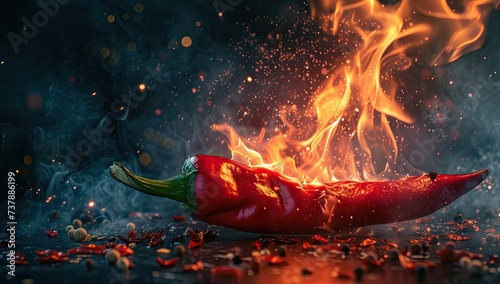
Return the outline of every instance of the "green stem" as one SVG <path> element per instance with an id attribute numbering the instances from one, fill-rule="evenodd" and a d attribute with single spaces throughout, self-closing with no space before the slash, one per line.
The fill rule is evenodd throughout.
<path id="1" fill-rule="evenodd" d="M 188 159 L 184 165 L 181 173 L 171 178 L 162 180 L 155 180 L 139 176 L 133 173 L 122 164 L 118 162 L 114 162 L 110 169 L 111 176 L 120 182 L 126 185 L 144 193 L 156 196 L 165 197 L 181 202 L 187 205 L 187 207 L 196 207 L 193 187 L 196 170 L 192 164 Z"/>

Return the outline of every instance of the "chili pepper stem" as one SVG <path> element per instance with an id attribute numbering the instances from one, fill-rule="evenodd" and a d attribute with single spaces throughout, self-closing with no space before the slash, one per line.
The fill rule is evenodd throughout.
<path id="1" fill-rule="evenodd" d="M 160 180 L 156 180 L 142 177 L 135 174 L 122 164 L 118 162 L 114 162 L 112 166 L 110 166 L 110 172 L 112 177 L 122 183 L 137 190 L 150 195 L 165 197 L 184 203 L 188 209 L 193 209 L 197 207 L 194 195 L 194 190 L 192 186 L 194 182 L 194 177 L 196 173 L 196 169 L 191 159 L 187 159 L 182 169 L 181 173 L 168 179 Z"/>

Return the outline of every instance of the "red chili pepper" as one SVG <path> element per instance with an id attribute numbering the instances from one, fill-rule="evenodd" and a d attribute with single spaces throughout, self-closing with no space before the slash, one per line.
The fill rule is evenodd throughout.
<path id="1" fill-rule="evenodd" d="M 161 257 L 157 257 L 156 259 L 157 263 L 159 263 L 162 267 L 166 267 L 166 268 L 175 266 L 179 261 L 180 260 L 179 258 L 175 258 L 167 260 L 163 260 Z"/>
<path id="2" fill-rule="evenodd" d="M 305 184 L 268 169 L 260 167 L 249 167 L 223 157 L 203 155 L 197 155 L 186 159 L 180 174 L 170 179 L 154 180 L 135 175 L 122 164 L 115 162 L 110 168 L 111 175 L 119 181 L 137 190 L 153 195 L 166 197 L 182 202 L 190 212 L 203 221 L 245 231 L 268 233 L 306 233 L 319 228 L 332 231 L 413 219 L 428 215 L 448 205 L 483 181 L 488 175 L 487 169 L 475 173 L 459 175 L 442 174 L 435 176 L 426 175 L 406 177 L 400 180 L 373 182 L 341 181 L 340 182 Z"/>
<path id="3" fill-rule="evenodd" d="M 50 237 L 54 237 L 58 235 L 58 232 L 54 230 L 45 230 L 45 234 Z"/>
<path id="4" fill-rule="evenodd" d="M 310 250 L 314 248 L 314 246 L 308 242 L 303 242 L 302 247 L 304 250 Z"/>

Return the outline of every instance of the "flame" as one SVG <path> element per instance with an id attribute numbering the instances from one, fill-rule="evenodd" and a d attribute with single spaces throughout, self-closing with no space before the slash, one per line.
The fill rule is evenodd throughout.
<path id="1" fill-rule="evenodd" d="M 286 127 L 282 129 L 262 129 L 260 133 L 249 137 L 243 137 L 229 124 L 212 125 L 213 130 L 223 132 L 227 137 L 234 160 L 254 166 L 264 166 L 307 182 L 325 182 L 344 179 L 371 180 L 381 179 L 395 167 L 398 151 L 398 147 L 390 122 L 396 120 L 410 125 L 415 120 L 405 110 L 398 97 L 398 83 L 394 76 L 394 72 L 407 69 L 416 64 L 435 66 L 454 61 L 465 53 L 478 49 L 484 41 L 487 20 L 489 12 L 500 5 L 500 0 L 464 0 L 452 3 L 445 0 L 404 0 L 392 5 L 384 5 L 376 0 L 311 0 L 311 17 L 320 24 L 323 31 L 332 34 L 339 39 L 335 47 L 350 46 L 342 52 L 342 59 L 329 73 L 328 79 L 321 87 L 304 112 L 298 112 L 296 106 L 283 106 L 280 111 L 280 118 Z M 339 48 L 333 48 L 333 52 L 339 52 Z"/>

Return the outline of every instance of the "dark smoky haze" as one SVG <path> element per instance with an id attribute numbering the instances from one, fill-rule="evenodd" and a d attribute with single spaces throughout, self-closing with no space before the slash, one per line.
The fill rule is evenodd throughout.
<path id="1" fill-rule="evenodd" d="M 49 1 L 15 1 L 2 9 L 2 43 L 0 53 L 0 135 L 0 160 L 3 177 L 10 171 L 16 171 L 18 216 L 28 232 L 42 226 L 54 216 L 54 211 L 67 222 L 85 212 L 91 212 L 96 220 L 118 222 L 131 211 L 148 211 L 161 209 L 160 214 L 180 214 L 181 210 L 176 202 L 139 193 L 120 184 L 110 177 L 108 170 L 113 161 L 120 161 L 140 175 L 159 179 L 177 175 L 186 156 L 201 153 L 231 157 L 223 134 L 211 130 L 211 124 L 228 123 L 236 127 L 241 135 L 255 135 L 261 128 L 272 129 L 284 127 L 279 115 L 280 108 L 291 100 L 300 107 L 305 105 L 325 80 L 327 72 L 341 56 L 335 36 L 325 34 L 316 22 L 310 21 L 309 1 L 201 1 L 86 1 Z M 497 208 L 500 200 L 496 183 L 500 156 L 500 37 L 500 12 L 495 10 L 491 13 L 485 42 L 480 50 L 469 53 L 452 63 L 437 67 L 415 66 L 398 74 L 406 110 L 415 117 L 415 124 L 392 123 L 399 145 L 400 174 L 413 173 L 416 169 L 427 172 L 463 173 L 488 167 L 491 173 L 487 182 L 446 209 L 447 213 L 481 214 L 487 208 Z"/>

